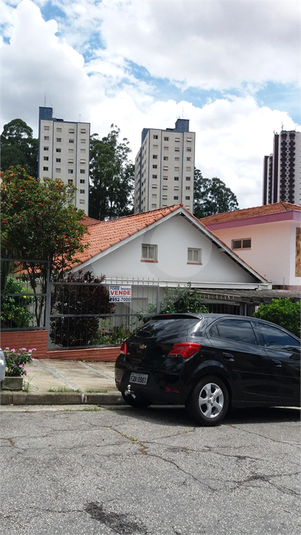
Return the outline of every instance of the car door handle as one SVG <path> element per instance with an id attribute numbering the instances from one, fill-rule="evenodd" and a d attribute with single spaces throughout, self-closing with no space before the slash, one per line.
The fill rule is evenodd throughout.
<path id="1" fill-rule="evenodd" d="M 282 368 L 282 362 L 280 360 L 276 359 L 272 359 L 272 361 L 275 366 L 280 368 L 281 366 Z"/>
<path id="2" fill-rule="evenodd" d="M 223 352 L 223 357 L 228 360 L 230 361 L 234 361 L 234 357 L 231 353 Z"/>

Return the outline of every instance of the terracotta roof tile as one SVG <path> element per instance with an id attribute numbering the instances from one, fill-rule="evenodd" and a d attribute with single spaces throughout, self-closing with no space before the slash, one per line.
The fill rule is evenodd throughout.
<path id="1" fill-rule="evenodd" d="M 301 211 L 301 206 L 295 204 L 284 202 L 275 203 L 252 208 L 250 208 L 217 214 L 200 219 L 200 221 L 206 225 L 209 225 L 217 223 L 221 223 L 250 218 L 274 214 L 289 211 Z"/>
<path id="2" fill-rule="evenodd" d="M 143 212 L 106 221 L 100 221 L 87 217 L 83 223 L 88 227 L 88 232 L 83 239 L 83 244 L 89 244 L 83 253 L 77 254 L 77 258 L 81 261 L 74 265 L 78 265 L 87 261 L 102 252 L 124 240 L 173 212 L 184 206 L 181 204 L 170 206 L 147 212 Z"/>

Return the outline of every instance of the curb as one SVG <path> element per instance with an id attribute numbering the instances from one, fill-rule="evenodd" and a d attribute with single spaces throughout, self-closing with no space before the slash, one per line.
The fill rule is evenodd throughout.
<path id="1" fill-rule="evenodd" d="M 1 392 L 1 405 L 114 405 L 125 404 L 120 393 L 113 394 L 90 393 L 51 393 L 35 394 L 20 392 Z"/>

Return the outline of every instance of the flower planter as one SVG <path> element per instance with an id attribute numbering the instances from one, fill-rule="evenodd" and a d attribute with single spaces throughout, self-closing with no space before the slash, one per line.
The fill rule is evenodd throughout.
<path id="1" fill-rule="evenodd" d="M 23 386 L 23 377 L 21 376 L 7 376 L 4 378 L 3 385 L 3 390 L 8 390 L 15 391 L 22 390 Z"/>

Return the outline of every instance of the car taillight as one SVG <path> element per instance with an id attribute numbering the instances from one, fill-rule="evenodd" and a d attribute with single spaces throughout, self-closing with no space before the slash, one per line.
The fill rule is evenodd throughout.
<path id="1" fill-rule="evenodd" d="M 127 352 L 127 345 L 125 341 L 124 341 L 121 346 L 120 350 L 120 354 L 125 354 L 126 356 Z"/>
<path id="2" fill-rule="evenodd" d="M 188 358 L 194 354 L 200 349 L 201 345 L 196 343 L 192 343 L 186 342 L 188 343 L 178 343 L 174 344 L 168 355 L 169 356 L 173 355 L 172 356 L 176 357 L 176 356 L 184 358 Z"/>

